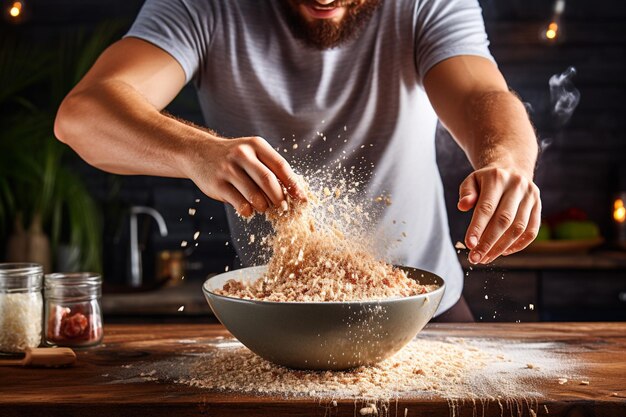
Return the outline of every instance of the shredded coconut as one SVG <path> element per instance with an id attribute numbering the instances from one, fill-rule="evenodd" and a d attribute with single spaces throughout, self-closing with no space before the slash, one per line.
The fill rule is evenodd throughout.
<path id="1" fill-rule="evenodd" d="M 360 205 L 346 196 L 346 183 L 341 181 L 335 187 L 322 186 L 315 193 L 308 185 L 307 202 L 290 200 L 287 210 L 276 208 L 266 214 L 274 230 L 274 235 L 267 239 L 272 251 L 267 273 L 252 283 L 230 280 L 216 293 L 240 298 L 273 301 L 293 301 L 308 302 L 331 301 L 365 301 L 422 294 L 437 289 L 436 285 L 421 285 L 413 279 L 408 278 L 405 272 L 376 258 L 369 249 L 363 236 L 363 224 L 368 215 L 366 211 L 357 209 Z M 381 201 L 388 203 L 383 197 L 377 197 Z"/>
<path id="2" fill-rule="evenodd" d="M 539 389 L 565 373 L 578 380 L 589 380 L 582 375 L 570 373 L 578 367 L 566 355 L 558 353 L 563 346 L 555 343 L 512 341 L 498 341 L 483 339 L 433 336 L 426 332 L 418 339 L 414 340 L 395 355 L 375 365 L 344 371 L 306 371 L 289 369 L 269 362 L 256 355 L 233 339 L 206 340 L 190 345 L 177 344 L 178 356 L 159 361 L 138 362 L 134 368 L 124 371 L 120 370 L 112 377 L 120 382 L 133 382 L 140 373 L 149 374 L 151 381 L 173 382 L 209 390 L 264 396 L 280 396 L 286 398 L 311 397 L 325 400 L 334 405 L 337 400 L 363 401 L 355 409 L 355 414 L 374 403 L 380 415 L 383 402 L 406 398 L 445 398 L 453 408 L 455 400 L 480 400 L 488 398 L 508 400 L 540 398 L 543 394 Z M 531 357 L 537 366 L 532 370 L 525 366 Z"/>

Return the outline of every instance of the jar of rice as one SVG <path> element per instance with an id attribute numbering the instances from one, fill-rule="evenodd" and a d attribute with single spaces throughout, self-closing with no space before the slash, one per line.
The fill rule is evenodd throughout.
<path id="1" fill-rule="evenodd" d="M 28 348 L 33 348 L 40 345 L 42 336 L 43 306 L 42 290 L 43 276 L 43 269 L 41 265 L 32 263 L 0 263 L 0 352 L 11 353 L 21 352 Z"/>

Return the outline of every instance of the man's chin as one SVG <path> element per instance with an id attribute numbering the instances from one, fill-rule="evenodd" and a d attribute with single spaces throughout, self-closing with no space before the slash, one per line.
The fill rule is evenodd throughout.
<path id="1" fill-rule="evenodd" d="M 288 23 L 294 36 L 302 41 L 308 46 L 318 49 L 323 50 L 337 47 L 357 37 L 363 27 L 370 19 L 383 0 L 365 0 L 352 3 L 348 5 L 344 4 L 334 8 L 328 7 L 328 13 L 319 10 L 312 12 L 301 8 L 313 8 L 309 3 L 304 3 L 293 0 L 282 0 Z M 329 9 L 338 9 L 335 12 Z M 323 9 L 323 5 L 317 9 Z M 314 13 L 319 11 L 321 14 Z"/>

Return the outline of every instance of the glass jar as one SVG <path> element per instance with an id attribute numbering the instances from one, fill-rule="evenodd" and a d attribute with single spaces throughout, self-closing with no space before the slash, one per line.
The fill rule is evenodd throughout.
<path id="1" fill-rule="evenodd" d="M 92 346 L 100 343 L 103 336 L 102 316 L 100 304 L 102 280 L 100 274 L 90 273 L 53 273 L 45 276 L 45 340 L 48 345 L 75 347 L 83 347 Z"/>
<path id="2" fill-rule="evenodd" d="M 9 353 L 23 352 L 27 348 L 34 348 L 41 344 L 43 306 L 42 293 L 43 269 L 41 265 L 33 263 L 2 263 L 0 267 L 0 352 Z"/>

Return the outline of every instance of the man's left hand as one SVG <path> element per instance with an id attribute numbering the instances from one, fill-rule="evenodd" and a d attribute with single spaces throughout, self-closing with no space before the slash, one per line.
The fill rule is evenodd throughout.
<path id="1" fill-rule="evenodd" d="M 541 222 L 541 205 L 539 188 L 532 181 L 532 175 L 493 165 L 488 165 L 471 173 L 461 184 L 458 208 L 464 212 L 474 208 L 473 216 L 465 237 L 465 244 L 470 249 L 469 258 L 470 262 L 476 264 L 480 263 L 489 264 L 501 255 L 507 255 L 522 250 L 532 242 L 537 235 Z"/>

